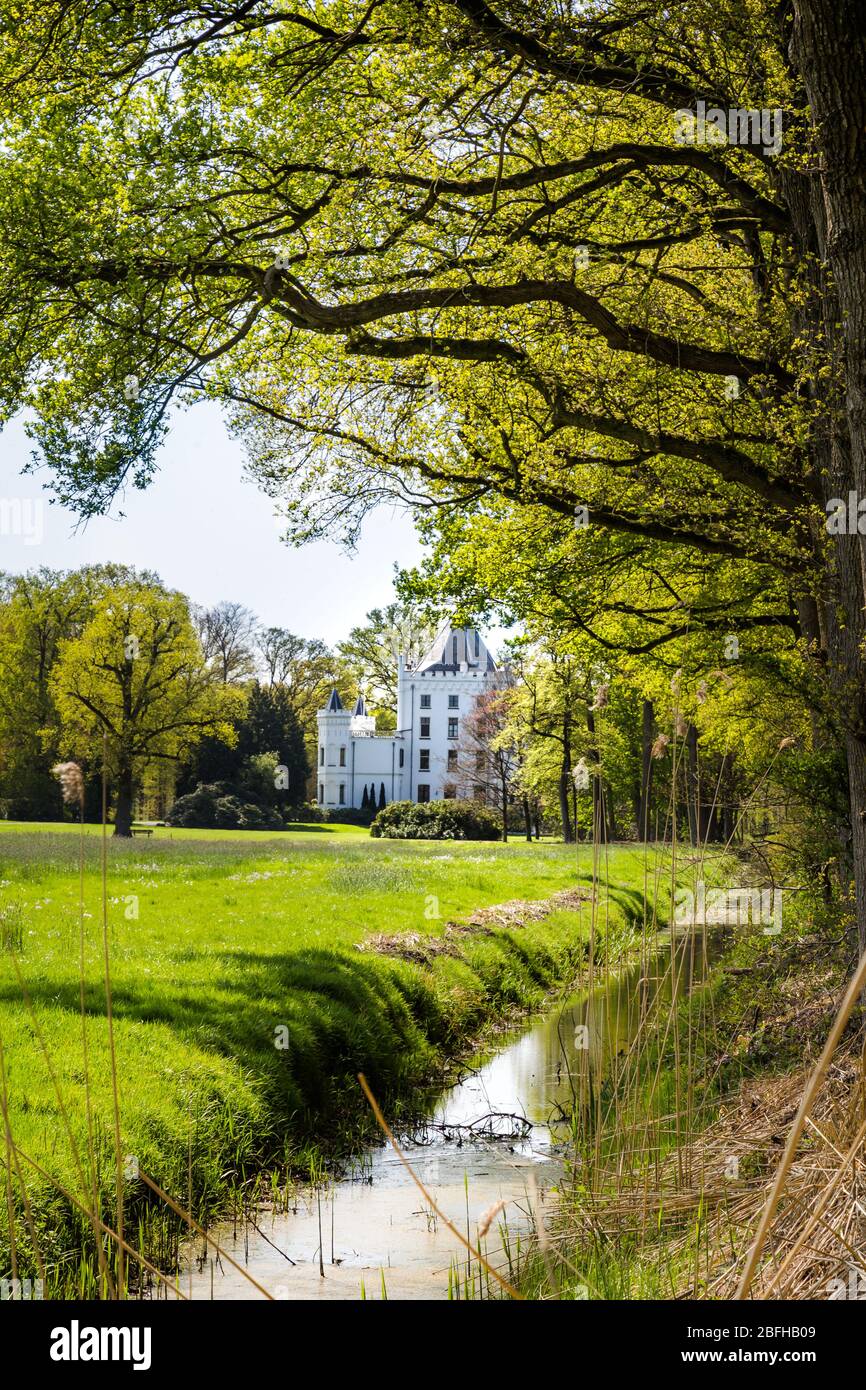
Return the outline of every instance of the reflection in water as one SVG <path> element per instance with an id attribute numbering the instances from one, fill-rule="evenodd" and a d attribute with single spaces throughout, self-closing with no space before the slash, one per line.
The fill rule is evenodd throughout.
<path id="1" fill-rule="evenodd" d="M 674 970 L 668 949 L 627 972 L 601 981 L 514 1036 L 472 1073 L 441 1096 L 423 1132 L 404 1144 L 414 1171 L 448 1217 L 474 1241 L 480 1216 L 499 1200 L 507 1203 L 503 1216 L 511 1242 L 531 1226 L 529 1191 L 542 1206 L 561 1176 L 570 1138 L 569 1116 L 582 1105 L 627 1051 L 652 1010 L 687 992 L 719 952 L 715 938 L 696 936 L 677 949 Z M 466 1250 L 426 1207 L 419 1189 L 389 1147 L 371 1151 L 361 1178 L 338 1180 L 326 1193 L 301 1195 L 294 1213 L 259 1218 L 258 1227 L 234 1235 L 230 1227 L 214 1233 L 226 1250 L 277 1298 L 351 1300 L 360 1298 L 447 1298 L 450 1271 L 465 1274 Z M 186 1271 L 180 1286 L 194 1298 L 238 1299 L 262 1296 L 230 1266 L 208 1260 L 204 1266 Z M 485 1246 L 494 1263 L 503 1257 L 499 1238 L 492 1229 Z"/>

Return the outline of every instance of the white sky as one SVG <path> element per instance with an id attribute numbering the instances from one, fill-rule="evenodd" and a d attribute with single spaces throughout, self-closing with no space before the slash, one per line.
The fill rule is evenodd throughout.
<path id="1" fill-rule="evenodd" d="M 167 585 L 208 606 L 225 598 L 243 603 L 269 625 L 285 627 L 305 637 L 336 643 L 374 607 L 382 607 L 393 599 L 393 567 L 418 564 L 423 552 L 408 516 L 383 508 L 367 521 L 355 555 L 347 555 L 332 543 L 319 543 L 295 550 L 282 543 L 270 501 L 243 475 L 244 456 L 241 444 L 227 436 L 217 407 L 203 404 L 177 417 L 159 456 L 160 472 L 146 491 L 129 490 L 108 518 L 96 518 L 77 531 L 75 515 L 47 502 L 43 474 L 20 475 L 33 447 L 19 422 L 0 433 L 0 505 L 24 505 L 22 526 L 8 519 L 13 513 L 0 514 L 0 570 L 15 573 L 42 565 L 65 570 L 87 563 L 118 561 L 155 570 Z M 31 544 L 18 530 L 36 536 L 39 513 L 27 509 L 27 498 L 32 505 L 42 498 L 42 538 Z"/>

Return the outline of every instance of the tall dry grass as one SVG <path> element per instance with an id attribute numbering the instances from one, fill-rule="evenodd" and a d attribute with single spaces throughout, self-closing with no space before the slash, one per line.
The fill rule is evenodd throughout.
<path id="1" fill-rule="evenodd" d="M 855 1296 L 839 1291 L 859 1270 L 866 1288 L 866 1087 L 862 1038 L 842 1044 L 866 984 L 866 955 L 846 984 L 819 1056 L 811 1066 L 751 1083 L 726 1096 L 716 1087 L 723 1062 L 736 1050 L 738 1025 L 721 1035 L 713 988 L 684 989 L 683 984 L 707 973 L 708 934 L 695 922 L 669 934 L 664 954 L 658 954 L 658 923 L 653 912 L 645 917 L 640 943 L 641 989 L 651 977 L 654 989 L 639 998 L 639 1019 L 628 1047 L 595 1070 L 592 1051 L 577 1054 L 570 1184 L 564 1186 L 557 1214 L 537 1229 L 535 1247 L 518 1269 L 508 1254 L 509 1275 L 540 1297 L 809 1298 Z M 671 846 L 669 893 L 704 879 L 708 844 L 679 838 L 684 749 L 675 709 L 673 735 L 657 748 L 672 753 L 671 792 L 660 839 Z M 592 917 L 587 990 L 601 988 L 604 1003 L 613 997 L 608 959 L 595 948 L 597 922 Z M 791 740 L 784 739 L 748 796 L 724 850 L 728 849 Z M 592 877 L 595 884 L 606 851 L 603 813 L 593 817 Z M 648 889 L 661 860 L 647 854 L 645 880 Z M 658 881 L 644 901 L 659 902 Z M 716 807 L 720 789 L 717 783 L 710 804 Z"/>

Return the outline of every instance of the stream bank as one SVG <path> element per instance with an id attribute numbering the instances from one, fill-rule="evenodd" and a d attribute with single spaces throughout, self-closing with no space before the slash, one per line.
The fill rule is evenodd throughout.
<path id="1" fill-rule="evenodd" d="M 544 1208 L 565 1177 L 567 1157 L 573 1153 L 570 1119 L 576 1094 L 587 1079 L 601 1086 L 613 1058 L 628 1048 L 647 1010 L 660 1002 L 658 995 L 686 995 L 703 977 L 711 952 L 692 952 L 672 986 L 670 974 L 635 963 L 591 991 L 583 989 L 507 1035 L 495 1051 L 480 1054 L 469 1064 L 462 1079 L 439 1095 L 426 1120 L 401 1137 L 401 1146 L 414 1172 L 439 1209 L 475 1244 L 487 1214 L 501 1204 L 483 1244 L 489 1259 L 509 1278 L 518 1278 L 523 1249 L 533 1226 L 533 1212 Z M 391 1147 L 368 1148 L 352 1172 L 324 1188 L 299 1191 L 288 1213 L 260 1216 L 254 1225 L 225 1226 L 213 1232 L 222 1247 L 274 1298 L 303 1300 L 446 1299 L 487 1294 L 490 1280 L 434 1212 Z M 245 1276 L 209 1252 L 189 1261 L 180 1286 L 193 1299 L 262 1298 Z"/>

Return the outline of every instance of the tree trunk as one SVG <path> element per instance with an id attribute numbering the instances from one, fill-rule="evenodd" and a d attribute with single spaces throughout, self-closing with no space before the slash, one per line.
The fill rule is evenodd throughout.
<path id="1" fill-rule="evenodd" d="M 558 783 L 558 792 L 559 804 L 562 826 L 563 839 L 565 843 L 572 843 L 573 839 L 569 797 L 568 775 L 563 768 Z"/>
<path id="2" fill-rule="evenodd" d="M 645 842 L 650 841 L 653 837 L 650 815 L 653 764 L 652 753 L 654 726 L 654 708 L 652 700 L 644 699 L 643 704 L 642 728 L 641 769 L 640 789 L 638 803 L 638 818 L 637 829 L 638 839 Z"/>
<path id="3" fill-rule="evenodd" d="M 698 846 L 701 841 L 701 828 L 700 785 L 698 761 L 698 732 L 695 724 L 688 722 L 685 740 L 687 758 L 686 771 L 686 795 L 690 841 L 693 846 Z"/>
<path id="4" fill-rule="evenodd" d="M 592 779 L 592 793 L 593 813 L 592 817 L 593 835 L 596 843 L 601 843 L 606 833 L 607 828 L 604 810 L 602 780 L 600 770 L 600 757 L 596 739 L 596 726 L 593 708 L 587 707 L 587 728 L 590 735 L 590 757 L 596 768 L 596 772 Z"/>
<path id="5" fill-rule="evenodd" d="M 837 497 L 847 504 L 849 491 L 855 493 L 855 506 L 866 497 L 866 190 L 866 89 L 862 80 L 866 64 L 866 12 L 860 0 L 795 0 L 790 52 L 805 85 L 821 153 L 819 184 L 812 197 L 816 247 L 819 265 L 825 262 L 830 275 L 820 279 L 826 347 L 830 362 L 844 365 L 844 386 L 829 402 L 829 459 L 825 497 Z M 850 822 L 850 860 L 854 878 L 859 945 L 866 950 L 866 674 L 863 657 L 864 624 L 863 609 L 866 536 L 857 532 L 835 536 L 834 566 L 826 607 L 831 680 L 838 699 L 848 766 Z M 837 602 L 842 611 L 838 622 L 835 611 Z"/>
<path id="6" fill-rule="evenodd" d="M 121 763 L 118 774 L 114 835 L 121 837 L 131 837 L 131 831 L 133 811 L 134 791 L 133 775 L 131 766 Z"/>
<path id="7" fill-rule="evenodd" d="M 572 783 L 571 763 L 570 716 L 567 709 L 563 716 L 562 737 L 563 754 L 560 775 L 558 782 L 558 793 L 563 835 L 563 839 L 566 844 L 573 842 L 572 827 L 569 802 Z"/>
<path id="8" fill-rule="evenodd" d="M 609 794 L 603 796 L 604 805 L 606 812 L 607 832 L 607 842 L 611 844 L 617 841 L 619 837 L 616 818 L 616 814 L 611 795 Z"/>
<path id="9" fill-rule="evenodd" d="M 735 834 L 738 817 L 738 804 L 736 800 L 736 793 L 735 758 L 733 753 L 725 753 L 722 762 L 722 770 L 720 774 L 720 795 L 722 803 L 721 812 L 721 839 L 725 845 L 732 842 Z"/>

